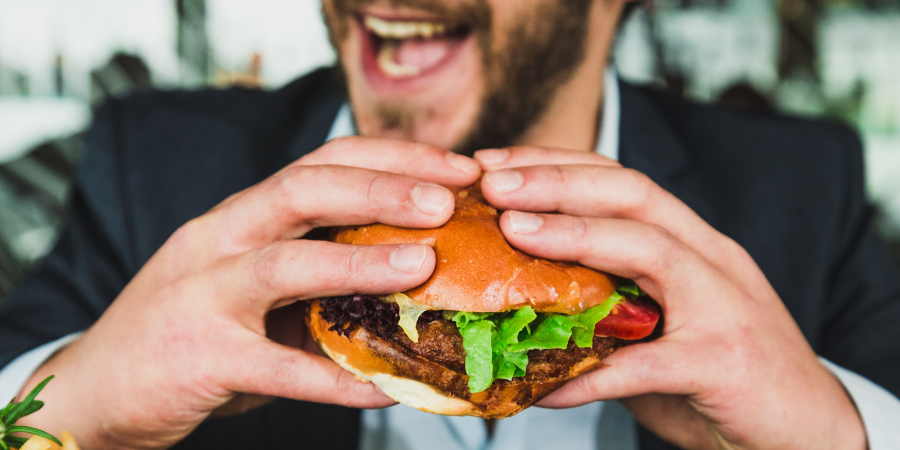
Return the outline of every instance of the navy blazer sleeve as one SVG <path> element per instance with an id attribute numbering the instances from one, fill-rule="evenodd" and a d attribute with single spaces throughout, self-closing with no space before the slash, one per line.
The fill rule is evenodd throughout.
<path id="1" fill-rule="evenodd" d="M 834 266 L 830 275 L 830 295 L 825 304 L 824 320 L 821 324 L 820 354 L 835 363 L 866 377 L 900 397 L 900 307 L 900 270 L 895 259 L 877 233 L 872 223 L 872 212 L 866 199 L 862 147 L 854 132 L 841 128 L 840 139 L 850 151 L 845 153 L 844 167 L 846 184 L 843 188 L 846 196 L 839 215 L 840 225 L 835 236 Z"/>
<path id="2" fill-rule="evenodd" d="M 127 219 L 123 213 L 120 185 L 123 173 L 117 166 L 116 143 L 118 136 L 116 120 L 117 103 L 110 102 L 95 114 L 94 124 L 86 139 L 86 155 L 75 177 L 66 224 L 52 252 L 29 273 L 17 289 L 0 302 L 0 367 L 5 366 L 19 355 L 42 344 L 85 329 L 92 325 L 124 287 L 130 277 L 128 273 L 129 262 Z"/>

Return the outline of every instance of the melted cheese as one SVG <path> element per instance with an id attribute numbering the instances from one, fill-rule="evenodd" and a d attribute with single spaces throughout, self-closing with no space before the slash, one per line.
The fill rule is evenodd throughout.
<path id="1" fill-rule="evenodd" d="M 418 343 L 418 334 L 416 325 L 421 314 L 434 308 L 428 305 L 416 302 L 403 293 L 397 293 L 386 296 L 385 301 L 398 304 L 400 318 L 399 325 L 413 342 Z"/>

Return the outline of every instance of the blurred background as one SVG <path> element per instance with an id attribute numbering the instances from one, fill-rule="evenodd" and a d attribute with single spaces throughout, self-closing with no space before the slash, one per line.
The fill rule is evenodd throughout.
<path id="1" fill-rule="evenodd" d="M 90 123 L 92 108 L 108 97 L 123 96 L 136 89 L 174 89 L 223 88 L 276 89 L 313 68 L 334 63 L 334 55 L 328 43 L 317 0 L 0 0 L 0 298 L 10 290 L 26 269 L 51 248 L 64 218 L 69 181 L 82 153 L 81 134 Z M 695 100 L 753 111 L 774 111 L 846 122 L 859 130 L 865 143 L 869 192 L 880 231 L 900 256 L 900 0 L 656 0 L 648 2 L 624 25 L 615 52 L 615 62 L 623 78 L 641 83 L 652 83 Z"/>

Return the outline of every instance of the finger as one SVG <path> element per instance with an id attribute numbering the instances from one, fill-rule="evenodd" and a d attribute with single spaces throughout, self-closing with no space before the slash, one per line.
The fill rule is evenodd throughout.
<path id="1" fill-rule="evenodd" d="M 331 140 L 320 148 L 297 161 L 296 165 L 342 165 L 390 172 L 408 175 L 446 186 L 466 186 L 475 182 L 482 171 L 475 160 L 432 145 L 396 139 L 360 137 L 353 136 Z"/>
<path id="2" fill-rule="evenodd" d="M 274 397 L 249 394 L 239 394 L 223 405 L 215 409 L 209 416 L 213 418 L 230 416 L 243 414 L 251 410 L 264 406 L 274 400 Z"/>
<path id="3" fill-rule="evenodd" d="M 454 195 L 446 188 L 408 176 L 341 166 L 295 166 L 285 170 L 248 190 L 239 197 L 182 227 L 175 237 L 181 246 L 206 248 L 212 245 L 219 254 L 233 254 L 266 245 L 274 241 L 299 237 L 315 227 L 363 224 L 377 222 L 404 227 L 427 228 L 440 226 L 451 216 L 454 206 Z"/>
<path id="4" fill-rule="evenodd" d="M 518 146 L 499 149 L 488 149 L 475 152 L 474 157 L 481 165 L 485 171 L 493 171 L 510 168 L 543 165 L 561 165 L 582 164 L 621 167 L 618 162 L 593 152 L 588 152 L 564 149 L 541 147 Z"/>
<path id="5" fill-rule="evenodd" d="M 435 261 L 434 251 L 430 246 L 417 244 L 405 245 L 357 246 L 320 241 L 295 240 L 281 242 L 231 258 L 215 270 L 215 275 L 205 279 L 208 287 L 222 293 L 216 302 L 227 302 L 235 310 L 233 316 L 253 318 L 254 329 L 267 312 L 298 300 L 362 293 L 378 295 L 405 291 L 424 283 L 433 272 Z"/>
<path id="6" fill-rule="evenodd" d="M 719 272 L 695 252 L 662 227 L 628 220 L 587 218 L 556 214 L 537 214 L 506 210 L 500 220 L 501 230 L 512 245 L 527 253 L 548 259 L 578 262 L 589 267 L 633 279 L 662 306 L 666 314 L 665 331 L 670 332 L 680 328 L 691 313 L 699 309 L 708 312 L 711 306 L 701 304 L 703 297 L 697 296 L 696 292 L 726 292 L 731 290 Z M 681 299 L 676 303 L 670 302 L 671 297 Z"/>
<path id="7" fill-rule="evenodd" d="M 483 185 L 484 196 L 497 208 L 530 211 L 553 211 L 582 216 L 620 218 L 652 224 L 665 229 L 741 284 L 745 290 L 768 284 L 750 256 L 731 239 L 714 229 L 685 204 L 641 173 L 630 169 L 581 165 L 569 166 L 539 166 L 485 173 Z"/>
<path id="8" fill-rule="evenodd" d="M 314 355 L 267 341 L 261 336 L 258 341 L 252 341 L 231 352 L 234 357 L 228 359 L 224 387 L 234 392 L 238 392 L 322 403 L 336 404 L 358 408 L 378 408 L 392 405 L 396 402 L 379 391 L 374 384 L 359 381 L 351 374 L 326 357 Z"/>
<path id="9" fill-rule="evenodd" d="M 655 393 L 686 395 L 695 393 L 688 383 L 683 383 L 695 370 L 688 365 L 690 359 L 683 357 L 679 359 L 676 355 L 682 354 L 679 344 L 665 337 L 651 343 L 632 345 L 621 348 L 605 359 L 599 369 L 577 377 L 538 403 L 539 406 L 551 408 L 567 408 L 581 405 L 591 402 L 617 399 Z M 700 383 L 704 378 L 698 378 L 693 380 Z"/>

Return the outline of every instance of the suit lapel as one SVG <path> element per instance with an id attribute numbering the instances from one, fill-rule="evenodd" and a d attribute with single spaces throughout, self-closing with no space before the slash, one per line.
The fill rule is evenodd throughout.
<path id="1" fill-rule="evenodd" d="M 694 156 L 686 138 L 680 131 L 677 122 L 677 114 L 669 114 L 667 110 L 667 94 L 651 92 L 620 81 L 621 109 L 620 142 L 619 159 L 624 166 L 633 168 L 647 175 L 657 184 L 680 199 L 715 228 L 719 220 L 709 198 L 710 194 L 708 185 L 702 174 L 695 170 Z"/>

